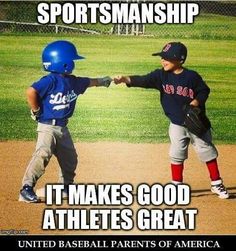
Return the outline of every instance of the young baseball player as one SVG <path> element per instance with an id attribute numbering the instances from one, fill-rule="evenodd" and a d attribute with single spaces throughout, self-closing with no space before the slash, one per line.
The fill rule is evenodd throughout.
<path id="1" fill-rule="evenodd" d="M 219 171 L 217 161 L 218 154 L 216 149 L 212 142 L 211 132 L 210 129 L 201 137 L 199 137 L 189 131 L 184 124 L 184 107 L 189 104 L 195 107 L 198 107 L 205 112 L 205 103 L 208 97 L 210 90 L 200 75 L 196 72 L 183 67 L 185 61 L 187 56 L 187 49 L 185 45 L 179 42 L 172 42 L 165 45 L 161 52 L 152 54 L 155 56 L 160 56 L 162 68 L 154 70 L 154 71 L 146 75 L 140 76 L 119 76 L 114 78 L 114 82 L 117 84 L 124 83 L 129 87 L 133 87 L 152 88 L 160 91 L 160 98 L 161 104 L 166 115 L 170 119 L 169 134 L 171 143 L 169 152 L 171 163 L 172 182 L 176 184 L 183 182 L 184 161 L 188 158 L 188 148 L 190 141 L 201 161 L 205 162 L 209 171 L 211 182 L 211 191 L 217 194 L 220 198 L 225 199 L 229 197 L 229 194 L 223 184 Z"/>
<path id="2" fill-rule="evenodd" d="M 40 201 L 33 189 L 38 179 L 43 175 L 52 155 L 55 155 L 60 166 L 60 173 L 59 182 L 67 185 L 73 183 L 75 174 L 75 170 L 78 162 L 77 155 L 71 136 L 67 127 L 68 120 L 73 114 L 75 107 L 77 98 L 86 91 L 87 87 L 98 86 L 109 86 L 112 79 L 108 77 L 93 79 L 86 77 L 77 77 L 71 74 L 74 68 L 74 60 L 79 60 L 85 58 L 78 54 L 75 46 L 70 41 L 56 41 L 47 45 L 43 51 L 42 55 L 42 59 L 44 70 L 50 73 L 34 83 L 27 90 L 27 100 L 31 110 L 31 117 L 39 123 L 37 128 L 38 136 L 36 149 L 31 160 L 28 165 L 22 181 L 22 188 L 20 191 L 19 201 L 30 202 L 28 203 Z"/>

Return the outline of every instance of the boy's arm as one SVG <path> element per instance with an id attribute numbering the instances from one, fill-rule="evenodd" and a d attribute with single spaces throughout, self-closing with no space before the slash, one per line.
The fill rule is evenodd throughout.
<path id="1" fill-rule="evenodd" d="M 198 105 L 202 106 L 205 105 L 206 102 L 208 98 L 210 92 L 210 88 L 209 87 L 205 85 L 206 86 L 202 86 L 202 88 L 198 88 L 197 93 L 195 99 L 196 101 L 197 99 Z M 192 103 L 194 101 L 193 99 Z"/>
<path id="2" fill-rule="evenodd" d="M 124 83 L 128 86 L 126 87 L 136 87 L 149 88 L 160 89 L 159 86 L 161 82 L 159 78 L 159 70 L 156 70 L 146 75 L 140 76 L 118 76 L 114 78 L 115 85 L 116 84 Z"/>
<path id="3" fill-rule="evenodd" d="M 33 87 L 29 87 L 26 92 L 27 100 L 28 104 L 30 108 L 31 118 L 36 121 L 37 121 L 40 115 L 39 97 L 39 96 L 37 92 Z"/>
<path id="4" fill-rule="evenodd" d="M 207 85 L 203 80 L 200 75 L 197 75 L 196 80 L 196 87 L 194 91 L 195 92 L 195 96 L 190 105 L 197 106 L 204 106 L 208 98 L 210 92 L 210 88 Z"/>
<path id="5" fill-rule="evenodd" d="M 112 80 L 113 79 L 108 76 L 105 77 L 93 79 L 90 79 L 90 83 L 88 87 L 94 87 L 94 86 L 98 87 L 102 86 L 107 87 L 109 87 L 112 81 Z"/>
<path id="6" fill-rule="evenodd" d="M 114 80 L 115 84 L 119 84 L 124 83 L 128 86 L 126 87 L 140 87 L 147 88 L 149 83 L 147 76 L 146 75 L 144 76 L 118 76 L 114 78 Z"/>
<path id="7" fill-rule="evenodd" d="M 33 87 L 29 87 L 26 92 L 27 100 L 29 106 L 32 111 L 38 111 L 40 109 L 39 102 L 39 97 L 37 92 Z"/>

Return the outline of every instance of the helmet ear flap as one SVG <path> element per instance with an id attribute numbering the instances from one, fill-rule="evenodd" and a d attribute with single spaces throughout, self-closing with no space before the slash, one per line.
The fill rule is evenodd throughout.
<path id="1" fill-rule="evenodd" d="M 53 63 L 54 64 L 48 63 L 49 64 L 45 63 L 43 64 L 45 72 L 46 71 L 60 73 L 64 74 L 62 73 L 68 74 L 72 73 L 73 69 L 74 69 L 75 65 L 73 60 L 65 62 L 61 62 Z"/>
<path id="2" fill-rule="evenodd" d="M 75 66 L 74 61 L 68 61 L 70 62 L 65 62 L 62 64 L 63 70 L 62 72 L 66 73 L 70 73 L 68 74 L 72 73 L 73 70 Z"/>

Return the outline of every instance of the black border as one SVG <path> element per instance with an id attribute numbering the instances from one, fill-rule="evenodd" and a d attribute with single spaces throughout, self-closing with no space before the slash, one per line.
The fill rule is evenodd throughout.
<path id="1" fill-rule="evenodd" d="M 230 243 L 235 243 L 236 239 L 236 235 L 17 235 L 3 235 L 0 236 L 1 246 L 6 247 L 5 250 L 89 250 L 87 249 L 93 250 L 97 249 L 99 250 L 122 249 L 143 250 L 141 249 L 152 250 L 191 250 L 189 249 L 198 250 L 232 250 L 232 244 Z M 89 243 L 96 242 L 102 245 L 99 247 L 94 247 L 86 248 L 84 247 L 58 248 L 58 244 L 60 240 L 67 241 L 88 241 Z M 56 243 L 56 247 L 45 247 L 23 248 L 18 246 L 18 241 L 52 241 L 52 243 Z M 132 243 L 142 242 L 150 244 L 140 247 L 134 247 L 128 247 L 118 248 L 111 245 L 112 241 L 120 241 L 124 243 L 124 241 L 135 241 Z M 193 240 L 195 244 L 191 247 L 179 248 L 174 248 L 174 244 L 178 241 L 190 242 L 189 243 Z M 170 247 L 161 247 L 157 245 L 159 243 L 167 243 L 168 241 L 173 243 Z M 202 243 L 203 247 L 196 247 L 197 240 L 201 242 L 198 243 Z M 204 242 L 210 242 L 210 247 L 204 246 Z M 214 243 L 217 242 L 220 247 L 216 246 L 212 248 L 212 243 Z M 106 243 L 105 247 L 101 247 L 105 244 Z M 154 242 L 156 245 L 153 245 Z"/>

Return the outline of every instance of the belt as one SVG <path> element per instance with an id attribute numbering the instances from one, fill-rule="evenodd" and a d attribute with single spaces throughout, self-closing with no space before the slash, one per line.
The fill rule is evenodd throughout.
<path id="1" fill-rule="evenodd" d="M 39 121 L 40 123 L 45 124 L 56 126 L 58 126 L 65 127 L 68 123 L 68 119 L 64 120 L 57 119 L 54 119 L 50 120 L 45 120 Z"/>

